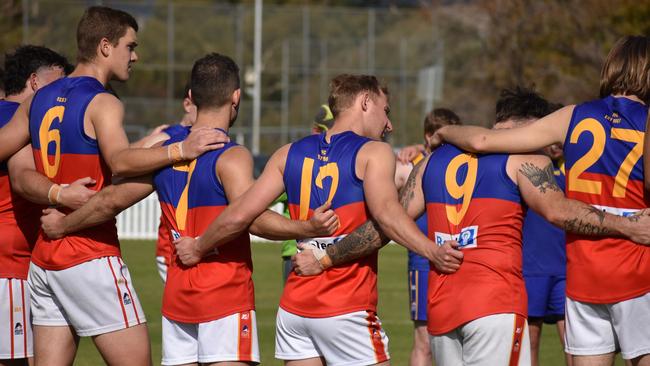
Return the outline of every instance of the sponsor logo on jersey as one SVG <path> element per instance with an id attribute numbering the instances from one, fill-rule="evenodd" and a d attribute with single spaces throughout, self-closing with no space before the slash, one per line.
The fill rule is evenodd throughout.
<path id="1" fill-rule="evenodd" d="M 23 335 L 24 329 L 23 331 L 23 327 L 21 323 L 16 323 L 15 327 L 14 328 L 14 335 L 17 336 Z"/>
<path id="2" fill-rule="evenodd" d="M 176 240 L 180 238 L 181 237 L 180 233 L 179 233 L 176 231 L 172 229 L 171 232 L 173 240 Z"/>
<path id="3" fill-rule="evenodd" d="M 319 249 L 324 250 L 328 247 L 335 244 L 344 238 L 347 235 L 342 235 L 335 237 L 329 237 L 315 238 L 298 240 L 299 243 L 311 245 Z"/>
<path id="4" fill-rule="evenodd" d="M 125 305 L 129 305 L 133 302 L 132 301 L 129 295 L 127 294 L 129 293 L 124 293 L 123 296 L 123 301 Z"/>
<path id="5" fill-rule="evenodd" d="M 446 233 L 436 232 L 434 234 L 435 241 L 438 246 L 442 246 L 445 241 L 454 240 L 458 242 L 461 249 L 468 248 L 472 248 L 477 247 L 478 241 L 477 239 L 478 235 L 478 226 L 469 226 L 461 229 L 460 233 L 456 234 L 450 234 Z"/>
<path id="6" fill-rule="evenodd" d="M 638 209 L 622 208 L 612 207 L 608 206 L 596 205 L 592 205 L 592 206 L 604 212 L 615 215 L 620 216 L 627 217 L 635 215 L 639 210 Z"/>

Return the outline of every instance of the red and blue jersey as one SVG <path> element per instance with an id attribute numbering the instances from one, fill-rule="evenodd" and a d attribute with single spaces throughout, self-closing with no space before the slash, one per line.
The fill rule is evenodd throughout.
<path id="1" fill-rule="evenodd" d="M 371 140 L 349 131 L 331 136 L 328 143 L 325 133 L 306 137 L 293 143 L 289 150 L 284 171 L 284 181 L 291 218 L 295 220 L 308 220 L 312 215 L 314 210 L 329 201 L 340 221 L 340 226 L 334 234 L 334 238 L 347 235 L 369 219 L 369 213 L 364 199 L 363 181 L 357 177 L 355 168 L 357 154 L 363 145 Z M 289 276 L 280 303 L 281 308 L 298 315 L 308 317 L 329 317 L 362 310 L 376 311 L 377 297 L 376 283 L 377 261 L 377 251 L 371 255 L 343 265 L 333 267 L 314 277 L 299 277 L 292 272 Z"/>
<path id="2" fill-rule="evenodd" d="M 197 265 L 190 267 L 183 266 L 174 251 L 172 255 L 163 297 L 162 314 L 173 321 L 188 323 L 197 323 L 215 320 L 231 314 L 254 309 L 254 291 L 252 277 L 252 265 L 249 234 L 245 231 L 237 238 L 221 246 L 212 254 L 203 258 Z M 180 162 L 155 172 L 153 180 L 160 201 L 164 226 L 173 239 L 183 236 L 196 237 L 202 235 L 210 224 L 221 214 L 229 203 L 224 189 L 216 174 L 216 163 L 223 153 L 238 144 L 228 143 L 221 149 L 207 152 L 191 162 Z M 186 127 L 183 133 L 176 134 L 166 141 L 165 145 L 185 140 L 189 134 L 190 128 Z"/>
<path id="3" fill-rule="evenodd" d="M 31 253 L 39 228 L 40 207 L 27 201 L 12 191 L 8 174 L 7 161 L 0 162 L 0 232 L 3 236 L 0 240 L 0 278 L 17 278 L 26 280 L 28 272 Z M 20 104 L 0 99 L 0 127 L 6 125 L 11 119 Z"/>
<path id="4" fill-rule="evenodd" d="M 523 230 L 523 272 L 525 276 L 566 276 L 566 240 L 565 231 L 552 224 L 529 208 L 524 219 Z M 564 165 L 559 166 L 554 165 L 554 176 L 558 185 L 564 192 L 565 188 L 565 184 Z"/>
<path id="5" fill-rule="evenodd" d="M 582 201 L 609 213 L 626 216 L 648 206 L 648 200 L 645 194 L 643 178 L 643 145 L 648 109 L 646 105 L 624 97 L 607 97 L 578 105 L 574 108 L 564 145 L 564 154 L 566 161 L 566 191 L 567 197 Z M 634 298 L 650 291 L 650 247 L 638 245 L 628 240 L 620 238 L 601 238 L 567 234 L 567 296 L 578 301 L 594 303 L 612 303 Z"/>
<path id="6" fill-rule="evenodd" d="M 527 299 L 522 273 L 522 253 L 521 232 L 523 221 L 523 211 L 519 189 L 506 173 L 508 155 L 498 154 L 478 156 L 464 152 L 451 145 L 444 145 L 432 152 L 423 175 L 422 185 L 428 218 L 428 237 L 440 246 L 447 240 L 456 239 L 465 255 L 459 270 L 452 274 L 440 274 L 431 266 L 429 285 L 428 329 L 431 334 L 437 335 L 446 333 L 465 323 L 485 316 L 502 313 L 512 313 L 527 316 Z"/>
<path id="7" fill-rule="evenodd" d="M 97 140 L 90 137 L 84 132 L 84 118 L 87 107 L 96 95 L 107 92 L 98 80 L 91 77 L 60 78 L 40 90 L 34 95 L 29 114 L 29 127 L 36 168 L 53 182 L 60 184 L 67 184 L 84 177 L 92 177 L 96 182 L 92 189 L 99 190 L 111 183 L 111 172 L 101 155 Z M 61 270 L 94 259 L 107 256 L 120 256 L 120 251 L 114 219 L 102 224 L 68 235 L 61 239 L 51 240 L 41 232 L 34 249 L 32 259 L 40 267 L 51 270 Z"/>
<path id="8" fill-rule="evenodd" d="M 171 254 L 173 250 L 172 240 L 169 235 L 169 232 L 165 226 L 161 215 L 158 232 L 158 237 L 156 245 L 156 250 L 155 255 L 158 257 L 163 257 L 168 267 L 171 260 Z M 171 137 L 177 134 L 181 133 L 185 133 L 186 127 L 180 124 L 172 124 L 161 131 Z"/>

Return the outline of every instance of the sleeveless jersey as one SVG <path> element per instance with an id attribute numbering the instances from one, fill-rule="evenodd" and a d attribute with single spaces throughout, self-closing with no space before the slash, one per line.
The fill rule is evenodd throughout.
<path id="1" fill-rule="evenodd" d="M 236 239 L 219 247 L 214 254 L 204 257 L 196 266 L 184 267 L 173 251 L 163 296 L 162 312 L 165 317 L 175 321 L 187 323 L 199 323 L 215 320 L 231 314 L 254 309 L 254 291 L 252 277 L 252 265 L 249 234 L 245 231 Z M 221 214 L 228 204 L 224 189 L 216 175 L 216 164 L 221 155 L 236 143 L 228 143 L 224 148 L 208 152 L 191 162 L 183 162 L 161 169 L 154 174 L 154 184 L 160 201 L 164 225 L 174 238 L 182 236 L 196 237 L 204 233 L 208 226 Z M 185 133 L 174 135 L 165 145 L 184 140 L 189 133 L 190 128 L 186 128 Z"/>
<path id="2" fill-rule="evenodd" d="M 0 162 L 0 232 L 3 236 L 0 240 L 0 278 L 16 278 L 26 280 L 28 271 L 32 247 L 36 239 L 39 227 L 40 207 L 26 200 L 11 190 L 7 162 Z M 0 127 L 6 125 L 10 120 L 19 106 L 19 103 L 0 100 Z"/>
<path id="3" fill-rule="evenodd" d="M 626 216 L 648 206 L 649 202 L 644 192 L 642 152 L 648 107 L 641 103 L 622 97 L 608 97 L 578 105 L 574 109 L 564 146 L 564 153 L 566 161 L 567 197 L 584 202 L 610 213 Z M 650 247 L 639 245 L 623 238 L 601 238 L 567 234 L 567 295 L 574 300 L 593 303 L 612 303 L 627 300 L 650 292 Z"/>
<path id="4" fill-rule="evenodd" d="M 534 211 L 529 209 L 526 214 L 523 226 L 523 272 L 525 276 L 566 276 L 566 240 L 565 231 L 557 227 L 546 220 Z M 562 162 L 562 166 L 554 166 L 554 175 L 557 183 L 564 192 L 565 186 L 564 166 Z"/>
<path id="5" fill-rule="evenodd" d="M 169 234 L 169 231 L 165 225 L 162 216 L 161 216 L 159 224 L 155 255 L 158 257 L 163 257 L 167 266 L 169 267 L 172 250 L 173 252 L 172 240 Z M 180 124 L 176 124 L 168 126 L 161 131 L 165 133 L 169 136 L 172 137 L 177 134 L 181 133 L 185 133 L 186 127 Z"/>
<path id="6" fill-rule="evenodd" d="M 434 335 L 444 334 L 465 323 L 485 316 L 502 313 L 515 313 L 525 317 L 527 313 L 527 299 L 522 273 L 521 230 L 523 222 L 523 211 L 519 190 L 505 172 L 508 155 L 498 154 L 477 156 L 465 153 L 451 145 L 444 145 L 433 152 L 424 172 L 422 184 L 428 219 L 429 237 L 439 245 L 452 238 L 458 241 L 464 254 L 463 262 L 457 272 L 448 275 L 438 273 L 432 265 L 429 273 L 428 320 L 428 331 Z"/>
<path id="7" fill-rule="evenodd" d="M 329 144 L 325 138 L 325 133 L 306 137 L 293 143 L 289 150 L 284 171 L 284 182 L 289 204 L 290 215 L 293 220 L 308 220 L 312 215 L 314 210 L 329 200 L 340 221 L 340 226 L 332 237 L 340 237 L 353 231 L 370 218 L 364 197 L 363 182 L 357 177 L 355 167 L 357 154 L 361 147 L 371 139 L 359 136 L 350 131 L 331 136 Z M 303 317 L 329 317 L 362 310 L 376 311 L 377 297 L 376 281 L 377 265 L 377 251 L 373 254 L 343 265 L 332 267 L 317 276 L 309 277 L 300 277 L 290 273 L 279 305 L 285 310 Z"/>
<path id="8" fill-rule="evenodd" d="M 417 254 L 417 253 L 407 250 L 408 256 L 408 269 L 410 270 L 429 271 L 430 267 L 428 259 Z M 426 211 L 415 221 L 420 231 L 427 235 L 428 231 L 427 218 Z M 420 153 L 410 162 L 414 166 L 416 165 L 425 158 L 424 154 Z"/>
<path id="9" fill-rule="evenodd" d="M 29 127 L 36 169 L 57 184 L 68 184 L 78 179 L 89 176 L 97 183 L 90 189 L 99 190 L 111 183 L 111 172 L 101 155 L 97 140 L 86 135 L 84 131 L 84 117 L 87 106 L 97 94 L 106 92 L 104 86 L 96 79 L 89 77 L 61 78 L 39 90 L 33 98 L 29 115 Z M 120 251 L 114 219 L 102 224 L 68 235 L 61 239 L 51 240 L 41 232 L 33 252 L 32 260 L 42 268 L 50 270 L 61 270 L 94 259 L 107 256 L 120 256 Z"/>

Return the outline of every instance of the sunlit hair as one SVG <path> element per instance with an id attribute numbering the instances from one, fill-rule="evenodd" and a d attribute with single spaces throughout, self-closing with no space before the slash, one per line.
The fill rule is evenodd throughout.
<path id="1" fill-rule="evenodd" d="M 634 95 L 641 99 L 647 104 L 650 100 L 650 38 L 643 36 L 625 36 L 617 41 L 610 51 L 606 59 L 601 73 L 600 88 L 600 96 L 601 98 L 611 94 Z"/>
<path id="2" fill-rule="evenodd" d="M 444 126 L 451 125 L 462 125 L 460 118 L 452 110 L 445 108 L 435 108 L 426 115 L 424 121 L 424 134 L 429 136 L 434 134 L 438 129 Z"/>
<path id="3" fill-rule="evenodd" d="M 388 90 L 386 86 L 380 84 L 379 80 L 375 76 L 369 75 L 359 75 L 343 74 L 334 78 L 330 83 L 330 94 L 328 98 L 328 103 L 332 113 L 335 118 L 344 110 L 350 107 L 353 103 L 358 94 L 367 92 L 374 96 L 380 96 L 382 92 L 388 97 Z"/>
<path id="4" fill-rule="evenodd" d="M 77 58 L 79 62 L 90 62 L 96 57 L 97 47 L 102 38 L 106 38 L 112 45 L 117 45 L 120 38 L 125 35 L 129 27 L 134 29 L 137 33 L 138 29 L 138 25 L 135 19 L 129 14 L 123 11 L 101 6 L 94 6 L 87 9 L 79 22 L 77 29 L 77 41 L 78 53 Z"/>

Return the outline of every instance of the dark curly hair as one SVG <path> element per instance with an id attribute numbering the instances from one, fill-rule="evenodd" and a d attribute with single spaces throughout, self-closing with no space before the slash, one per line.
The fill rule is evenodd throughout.
<path id="1" fill-rule="evenodd" d="M 518 86 L 513 89 L 503 89 L 497 102 L 496 107 L 496 123 L 502 122 L 511 119 L 519 120 L 528 119 L 537 119 L 545 116 L 552 111 L 550 104 L 548 101 L 531 89 Z"/>
<path id="2" fill-rule="evenodd" d="M 39 68 L 44 67 L 58 66 L 63 68 L 66 74 L 70 73 L 73 67 L 69 63 L 65 57 L 46 47 L 30 45 L 19 46 L 13 53 L 5 54 L 3 82 L 6 96 L 18 94 L 24 90 L 26 82 L 32 73 L 37 72 Z"/>

